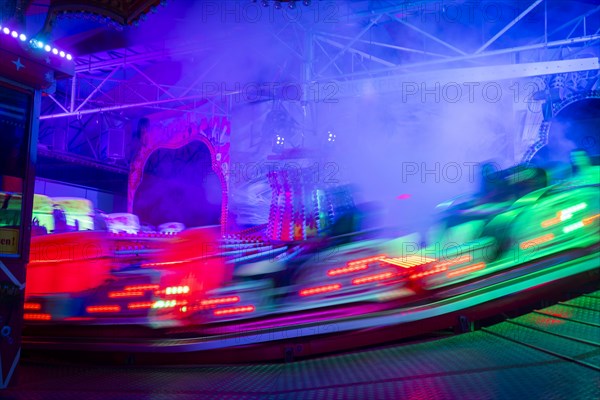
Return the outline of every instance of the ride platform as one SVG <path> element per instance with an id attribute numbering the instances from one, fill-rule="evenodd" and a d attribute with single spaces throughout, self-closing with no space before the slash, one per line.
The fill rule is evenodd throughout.
<path id="1" fill-rule="evenodd" d="M 91 400 L 126 400 L 269 399 L 495 399 L 594 399 L 600 397 L 598 381 L 600 360 L 600 290 L 571 299 L 477 331 L 444 338 L 421 338 L 416 341 L 289 363 L 265 363 L 245 365 L 171 366 L 167 367 L 131 366 L 92 366 L 55 361 L 51 363 L 24 360 L 15 387 L 1 394 L 5 400 L 77 400 L 84 398 Z"/>

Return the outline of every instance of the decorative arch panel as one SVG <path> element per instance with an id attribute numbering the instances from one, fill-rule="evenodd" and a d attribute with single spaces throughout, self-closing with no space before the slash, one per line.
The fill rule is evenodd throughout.
<path id="1" fill-rule="evenodd" d="M 548 144 L 550 128 L 555 117 L 561 112 L 576 102 L 588 99 L 600 99 L 600 90 L 591 90 L 589 91 L 581 92 L 571 96 L 566 97 L 565 99 L 552 105 L 545 117 L 539 128 L 537 141 L 531 145 L 523 157 L 522 162 L 529 163 L 537 152 L 542 148 Z"/>
<path id="2" fill-rule="evenodd" d="M 179 120 L 168 123 L 151 121 L 142 133 L 141 146 L 139 151 L 132 161 L 128 181 L 127 209 L 129 213 L 133 212 L 135 195 L 142 181 L 146 165 L 151 155 L 156 151 L 162 149 L 169 149 L 173 150 L 181 148 L 195 141 L 199 141 L 206 145 L 211 155 L 211 165 L 221 184 L 221 226 L 224 234 L 227 225 L 229 182 L 230 148 L 230 138 L 231 122 L 225 117 L 204 118 L 199 122 L 192 122 L 185 120 Z"/>

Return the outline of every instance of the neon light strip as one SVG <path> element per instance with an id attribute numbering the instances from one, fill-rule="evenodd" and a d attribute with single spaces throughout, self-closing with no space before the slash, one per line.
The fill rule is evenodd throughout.
<path id="1" fill-rule="evenodd" d="M 391 272 L 388 272 L 384 273 L 358 278 L 352 280 L 352 284 L 355 285 L 374 282 L 383 280 L 388 279 L 394 276 L 395 275 Z"/>
<path id="2" fill-rule="evenodd" d="M 148 267 L 167 266 L 174 265 L 178 265 L 191 262 L 195 260 L 191 259 L 185 259 L 187 260 L 182 260 L 165 262 L 145 263 L 141 264 L 141 267 L 147 268 Z"/>
<path id="3" fill-rule="evenodd" d="M 378 261 L 384 258 L 386 258 L 386 255 L 379 255 L 371 257 L 357 260 L 355 260 L 347 263 L 347 266 L 350 267 L 356 265 L 366 264 L 372 262 Z"/>
<path id="4" fill-rule="evenodd" d="M 48 263 L 59 263 L 72 262 L 75 260 L 71 258 L 66 258 L 68 259 L 40 259 L 30 260 L 29 264 Z M 109 257 L 108 256 L 102 255 L 98 256 L 93 256 L 87 257 L 77 258 L 77 262 L 93 260 L 105 259 Z"/>
<path id="5" fill-rule="evenodd" d="M 201 301 L 201 305 L 205 306 L 209 305 L 228 304 L 235 303 L 240 301 L 240 298 L 237 296 L 232 296 L 230 297 L 216 298 L 212 299 L 204 300 Z"/>
<path id="6" fill-rule="evenodd" d="M 209 255 L 204 255 L 190 258 L 182 260 L 160 262 L 146 263 L 141 264 L 141 267 L 147 268 L 148 267 L 166 266 L 179 265 L 197 261 L 205 260 L 211 258 L 218 256 L 215 254 L 211 254 Z M 254 253 L 252 256 L 256 256 Z"/>
<path id="7" fill-rule="evenodd" d="M 419 273 L 414 274 L 409 276 L 409 279 L 416 279 L 424 277 L 430 275 L 446 271 L 448 268 L 447 266 L 443 266 L 441 267 L 437 267 L 431 270 L 426 271 Z"/>
<path id="8" fill-rule="evenodd" d="M 171 287 L 167 287 L 165 290 L 165 294 L 168 295 L 181 294 L 185 294 L 189 293 L 190 289 L 189 286 L 175 286 Z"/>
<path id="9" fill-rule="evenodd" d="M 583 220 L 576 223 L 572 224 L 566 226 L 562 229 L 563 233 L 569 233 L 577 229 L 584 227 L 585 225 L 589 225 L 596 219 L 600 216 L 600 214 L 596 214 L 596 215 L 583 219 Z"/>
<path id="10" fill-rule="evenodd" d="M 155 301 L 152 305 L 152 308 L 168 308 L 177 306 L 182 305 L 187 305 L 187 300 L 180 301 L 174 300 L 157 300 L 159 301 Z"/>
<path id="11" fill-rule="evenodd" d="M 561 220 L 560 216 L 557 216 L 550 219 L 543 221 L 542 220 L 541 226 L 544 228 L 554 225 L 561 222 Z M 560 214 L 559 212 L 558 214 Z"/>
<path id="12" fill-rule="evenodd" d="M 123 289 L 126 291 L 140 291 L 151 290 L 155 290 L 159 289 L 159 285 L 156 285 L 148 284 L 146 285 L 137 285 L 127 286 Z"/>
<path id="13" fill-rule="evenodd" d="M 478 263 L 472 265 L 448 272 L 447 275 L 448 278 L 466 274 L 472 272 L 485 268 L 486 264 L 484 263 Z"/>
<path id="14" fill-rule="evenodd" d="M 248 306 L 236 307 L 217 310 L 214 310 L 214 315 L 217 316 L 236 314 L 243 313 L 252 312 L 256 309 L 255 308 L 252 304 Z"/>
<path id="15" fill-rule="evenodd" d="M 576 212 L 583 210 L 587 207 L 587 203 L 580 203 L 578 204 L 570 207 L 561 211 L 560 213 L 561 219 L 564 218 L 563 220 L 569 218 Z"/>
<path id="16" fill-rule="evenodd" d="M 551 226 L 563 221 L 570 219 L 576 211 L 577 212 L 583 210 L 587 207 L 587 203 L 583 202 L 567 208 L 556 213 L 556 217 L 546 220 L 541 223 L 541 226 L 544 228 Z"/>
<path id="17" fill-rule="evenodd" d="M 411 279 L 416 279 L 435 274 L 447 271 L 450 266 L 456 265 L 467 262 L 471 261 L 472 257 L 468 253 L 455 259 L 436 264 L 434 268 L 430 270 L 414 274 L 408 277 Z"/>
<path id="18" fill-rule="evenodd" d="M 138 309 L 147 309 L 152 308 L 153 304 L 153 302 L 138 302 L 136 303 L 129 303 L 127 307 L 131 310 Z"/>
<path id="19" fill-rule="evenodd" d="M 523 250 L 530 248 L 531 246 L 535 246 L 549 241 L 553 239 L 554 239 L 554 234 L 550 233 L 539 237 L 520 243 L 520 248 Z"/>
<path id="20" fill-rule="evenodd" d="M 337 290 L 338 290 L 342 287 L 341 284 L 331 284 L 333 285 L 328 285 L 310 288 L 301 290 L 299 293 L 302 296 L 307 296 L 331 292 Z"/>
<path id="21" fill-rule="evenodd" d="M 327 274 L 329 276 L 335 276 L 354 272 L 364 270 L 368 268 L 368 264 L 373 262 L 380 261 L 388 257 L 385 255 L 379 255 L 371 257 L 356 260 L 348 262 L 345 267 L 333 269 L 328 271 Z"/>
<path id="22" fill-rule="evenodd" d="M 8 27 L 4 27 L 2 30 L 2 32 L 13 37 L 13 38 L 17 39 L 17 38 L 22 41 L 26 41 L 27 40 L 27 36 L 26 35 L 22 33 L 20 34 L 16 31 L 12 30 L 12 32 Z"/>
<path id="23" fill-rule="evenodd" d="M 327 272 L 327 275 L 331 277 L 339 275 L 344 274 L 350 273 L 358 271 L 365 270 L 369 267 L 367 263 L 345 267 L 340 268 L 332 269 Z"/>
<path id="24" fill-rule="evenodd" d="M 145 295 L 143 291 L 135 291 L 129 290 L 127 291 L 121 291 L 109 292 L 108 297 L 111 298 L 134 297 L 137 297 Z"/>
<path id="25" fill-rule="evenodd" d="M 566 226 L 562 229 L 563 233 L 569 233 L 577 229 L 584 227 L 584 223 L 583 221 L 579 221 L 579 222 L 572 224 Z"/>
<path id="26" fill-rule="evenodd" d="M 433 258 L 424 257 L 420 256 L 409 256 L 407 257 L 387 258 L 380 261 L 390 264 L 402 267 L 403 268 L 411 268 L 419 265 L 426 264 L 437 260 Z"/>
<path id="27" fill-rule="evenodd" d="M 26 303 L 28 302 L 24 303 L 24 310 L 41 310 L 41 304 L 37 303 Z"/>
<path id="28" fill-rule="evenodd" d="M 51 315 L 49 314 L 40 314 L 26 313 L 23 315 L 23 319 L 25 320 L 29 320 L 31 321 L 36 320 L 40 321 L 41 320 L 46 321 L 51 320 Z"/>
<path id="29" fill-rule="evenodd" d="M 89 313 L 94 313 L 113 312 L 119 312 L 121 311 L 121 307 L 117 305 L 105 305 L 103 306 L 90 306 L 86 307 L 86 312 Z"/>

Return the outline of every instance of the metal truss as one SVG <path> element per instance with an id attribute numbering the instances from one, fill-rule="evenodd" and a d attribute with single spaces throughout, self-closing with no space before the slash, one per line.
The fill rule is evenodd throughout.
<path id="1" fill-rule="evenodd" d="M 49 94 L 47 98 L 54 103 L 54 112 L 43 114 L 39 119 L 44 120 L 56 118 L 73 117 L 80 118 L 85 115 L 135 108 L 150 108 L 160 110 L 176 110 L 184 112 L 191 108 L 201 113 L 209 110 L 198 110 L 203 106 L 208 104 L 213 115 L 228 115 L 228 108 L 225 97 L 221 98 L 212 97 L 203 92 L 201 86 L 203 73 L 191 85 L 183 87 L 168 84 L 160 81 L 160 75 L 152 76 L 144 71 L 145 68 L 176 55 L 189 54 L 203 50 L 189 45 L 170 49 L 150 50 L 144 53 L 139 52 L 139 49 L 122 49 L 88 56 L 85 62 L 78 58 L 74 76 L 68 83 L 64 83 L 58 88 L 56 95 Z M 216 61 L 204 67 L 205 74 L 215 67 Z"/>
<path id="2" fill-rule="evenodd" d="M 523 116 L 523 134 L 515 148 L 515 160 L 538 149 L 540 143 L 547 139 L 542 134 L 543 115 L 540 111 L 545 103 L 551 104 L 578 91 L 563 89 L 565 80 L 584 83 L 588 90 L 600 84 L 600 5 L 591 1 L 573 1 L 572 7 L 580 7 L 579 11 L 569 14 L 560 2 L 548 0 L 525 0 L 512 19 L 507 19 L 502 26 L 496 26 L 481 37 L 478 45 L 473 46 L 473 40 L 462 44 L 459 36 L 445 33 L 452 25 L 439 16 L 446 12 L 443 5 L 456 3 L 437 1 L 412 1 L 394 5 L 390 2 L 363 10 L 350 10 L 345 20 L 366 27 L 351 34 L 320 29 L 312 31 L 312 46 L 317 56 L 310 58 L 313 62 L 311 81 L 313 92 L 323 93 L 328 85 L 334 82 L 336 86 L 336 97 L 357 96 L 366 92 L 383 94 L 403 91 L 405 82 L 418 82 L 422 84 L 455 82 L 526 79 L 525 87 L 541 86 L 536 93 L 526 93 L 526 110 L 513 110 Z M 530 17 L 535 23 L 537 37 L 524 41 L 520 36 Z M 482 0 L 477 2 L 460 2 L 463 6 L 474 5 L 483 8 L 503 3 Z M 482 33 L 486 21 L 475 18 L 473 22 L 480 25 Z M 396 32 L 398 36 L 385 39 L 385 32 Z M 410 37 L 413 43 L 407 43 L 394 38 Z M 432 25 L 422 21 L 441 19 Z M 532 111 L 529 107 L 539 108 Z"/>
<path id="3" fill-rule="evenodd" d="M 548 0 L 532 0 L 528 6 L 474 50 L 463 48 L 442 36 L 429 33 L 422 22 L 425 14 L 429 20 L 440 16 L 431 14 L 448 12 L 438 7 L 444 2 L 416 1 L 389 6 L 390 2 L 365 2 L 369 8 L 349 10 L 345 18 L 350 21 L 361 21 L 364 26 L 354 35 L 344 34 L 335 29 L 290 22 L 272 28 L 271 35 L 275 42 L 288 49 L 291 59 L 289 66 L 299 66 L 297 73 L 298 83 L 307 85 L 312 82 L 341 81 L 398 75 L 426 69 L 442 70 L 451 67 L 489 66 L 491 76 L 496 65 L 515 64 L 517 59 L 544 62 L 575 57 L 587 48 L 598 45 L 600 41 L 600 27 L 591 32 L 587 22 L 600 15 L 600 6 L 592 7 L 584 14 L 577 16 L 548 32 L 548 19 L 556 20 L 556 13 L 561 13 L 561 7 L 548 9 Z M 209 51 L 209 47 L 199 47 L 195 42 L 172 45 L 163 43 L 109 51 L 76 59 L 76 74 L 68 87 L 59 88 L 56 95 L 46 96 L 53 104 L 52 111 L 43 113 L 41 120 L 65 117 L 80 117 L 84 115 L 139 107 L 161 110 L 187 110 L 207 104 L 213 113 L 226 115 L 228 111 L 227 96 L 217 99 L 202 92 L 203 74 L 185 87 L 178 87 L 161 82 L 159 77 L 144 72 L 145 66 L 173 57 Z M 538 38 L 529 43 L 512 46 L 494 46 L 525 20 L 532 11 L 543 7 L 544 29 Z M 399 45 L 388 37 L 388 41 L 369 38 L 370 32 L 384 28 L 388 31 L 395 30 L 401 35 L 410 32 L 420 40 L 419 45 Z M 216 63 L 212 65 L 202 66 L 206 74 Z M 482 8 L 488 2 L 474 2 Z M 482 19 L 473 22 L 484 24 Z"/>
<path id="4" fill-rule="evenodd" d="M 466 45 L 437 27 L 452 28 L 452 23 L 442 16 L 449 11 L 443 7 L 444 2 L 419 1 L 399 2 L 373 0 L 348 4 L 347 13 L 338 15 L 341 24 L 329 24 L 301 21 L 285 21 L 272 25 L 266 30 L 274 45 L 286 51 L 290 58 L 276 68 L 275 76 L 285 76 L 304 89 L 301 103 L 278 98 L 278 92 L 258 94 L 257 100 L 286 100 L 292 108 L 297 103 L 307 120 L 300 123 L 307 129 L 313 129 L 311 85 L 336 82 L 344 93 L 357 94 L 357 88 L 368 86 L 381 93 L 399 90 L 401 81 L 416 73 L 430 73 L 421 79 L 438 79 L 443 71 L 452 70 L 452 79 L 456 79 L 456 74 L 466 76 L 476 67 L 479 79 L 498 79 L 501 71 L 505 79 L 516 79 L 542 75 L 547 69 L 560 74 L 598 68 L 597 58 L 600 39 L 600 7 L 589 1 L 579 14 L 564 17 L 562 8 L 550 0 L 530 0 L 514 13 L 514 17 L 482 35 L 479 43 Z M 206 92 L 205 77 L 220 63 L 211 49 L 222 43 L 203 45 L 182 42 L 132 47 L 76 58 L 75 76 L 69 81 L 59 82 L 55 93 L 48 93 L 42 101 L 41 138 L 54 151 L 81 156 L 103 163 L 115 163 L 103 157 L 103 135 L 110 129 L 125 129 L 131 122 L 129 115 L 162 112 L 177 113 L 181 115 L 230 116 L 233 93 L 213 95 Z M 203 73 L 178 86 L 169 83 L 156 67 L 173 58 L 181 59 L 201 53 L 208 64 L 198 66 Z M 539 33 L 536 38 L 523 41 L 518 30 L 533 13 L 537 13 Z M 486 20 L 474 18 L 472 25 L 483 30 Z M 497 2 L 481 0 L 472 3 L 481 7 Z M 51 139 L 66 137 L 64 141 Z M 585 55 L 586 60 L 575 60 Z M 333 4 L 347 4 L 342 2 L 329 2 Z"/>
<path id="5" fill-rule="evenodd" d="M 170 117 L 188 115 L 190 119 L 228 115 L 231 109 L 226 96 L 207 96 L 202 87 L 202 78 L 219 63 L 217 58 L 202 66 L 204 71 L 188 85 L 180 86 L 164 83 L 165 74 L 147 72 L 153 68 L 160 70 L 161 63 L 175 56 L 193 55 L 207 50 L 195 44 L 182 44 L 170 46 L 164 44 L 160 46 L 148 45 L 110 51 L 76 59 L 75 74 L 72 79 L 58 82 L 55 92 L 43 96 L 40 129 L 40 140 L 43 156 L 116 171 L 126 171 L 129 161 L 125 150 L 117 157 L 106 152 L 112 135 L 126 147 L 137 120 L 141 115 L 169 112 Z"/>
<path id="6" fill-rule="evenodd" d="M 444 37 L 444 33 L 438 34 L 429 33 L 423 21 L 441 20 L 434 26 L 443 32 L 443 26 L 451 26 L 453 21 L 445 21 L 439 15 L 449 11 L 443 9 L 444 2 L 414 1 L 397 5 L 352 12 L 346 18 L 351 21 L 363 19 L 365 27 L 353 36 L 325 30 L 313 31 L 313 45 L 321 61 L 313 67 L 315 81 L 366 79 L 384 75 L 388 76 L 428 68 L 444 69 L 450 67 L 476 65 L 484 62 L 493 70 L 495 64 L 512 64 L 518 59 L 534 59 L 538 61 L 548 61 L 576 57 L 578 53 L 600 42 L 600 28 L 596 24 L 591 31 L 590 21 L 599 20 L 600 6 L 589 6 L 586 12 L 571 19 L 551 31 L 548 30 L 548 22 L 563 19 L 564 7 L 548 7 L 549 0 L 532 0 L 528 7 L 524 8 L 499 30 L 483 41 L 477 49 L 467 48 Z M 519 42 L 510 36 L 534 10 L 542 11 L 544 27 L 538 38 L 529 42 L 511 46 L 497 45 L 503 40 L 510 43 Z M 380 31 L 397 31 L 399 36 L 413 35 L 415 46 L 403 46 L 396 43 L 373 39 L 369 36 L 376 31 Z M 474 18 L 472 23 L 482 25 L 487 22 L 483 18 Z M 481 1 L 471 3 L 481 8 L 492 2 Z"/>
<path id="7" fill-rule="evenodd" d="M 208 77 L 226 55 L 213 53 L 215 45 L 226 49 L 228 42 L 224 37 L 222 42 L 212 42 L 208 45 L 191 42 L 158 43 L 113 50 L 76 58 L 75 76 L 69 81 L 58 82 L 55 93 L 47 93 L 43 99 L 40 132 L 41 142 L 47 146 L 46 156 L 56 155 L 64 158 L 65 154 L 93 161 L 110 168 L 122 166 L 127 160 L 106 158 L 106 133 L 111 130 L 132 130 L 132 126 L 141 115 L 164 113 L 165 118 L 182 117 L 199 120 L 203 117 L 230 116 L 232 107 L 241 103 L 272 100 L 278 91 L 257 89 L 250 97 L 247 92 L 241 95 L 234 85 L 224 89 L 211 86 Z M 260 33 L 285 49 L 290 58 L 276 73 L 284 75 L 294 82 L 301 82 L 304 74 L 294 67 L 303 61 L 305 31 L 303 27 L 288 22 L 283 24 L 270 26 L 268 30 Z M 197 67 L 201 73 L 179 84 L 168 82 L 168 75 L 161 69 L 165 62 L 172 60 L 189 60 L 195 58 L 208 61 Z"/>

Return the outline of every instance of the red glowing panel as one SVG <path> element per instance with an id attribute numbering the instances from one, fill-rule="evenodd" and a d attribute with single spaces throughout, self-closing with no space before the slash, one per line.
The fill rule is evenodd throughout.
<path id="1" fill-rule="evenodd" d="M 30 313 L 26 313 L 22 316 L 24 320 L 35 321 L 46 321 L 51 320 L 51 315 L 49 314 L 38 314 Z"/>
<path id="2" fill-rule="evenodd" d="M 544 235 L 537 238 L 531 239 L 521 243 L 520 246 L 521 249 L 525 250 L 537 245 L 547 242 L 553 239 L 554 239 L 554 234 L 550 233 L 545 235 Z"/>
<path id="3" fill-rule="evenodd" d="M 228 315 L 244 313 L 253 312 L 256 308 L 252 305 L 248 305 L 250 306 L 245 306 L 229 308 L 222 309 L 218 310 L 214 310 L 214 315 L 217 316 Z"/>
<path id="4" fill-rule="evenodd" d="M 106 313 L 115 312 L 119 312 L 121 311 L 121 307 L 117 305 L 103 305 L 101 306 L 90 306 L 86 307 L 86 312 L 89 313 L 103 313 L 108 312 Z"/>
<path id="5" fill-rule="evenodd" d="M 152 302 L 137 302 L 133 303 L 129 303 L 127 307 L 131 310 L 140 309 L 147 309 L 152 308 L 152 307 L 154 303 Z"/>
<path id="6" fill-rule="evenodd" d="M 345 267 L 333 269 L 329 270 L 327 273 L 328 276 L 335 276 L 354 272 L 364 270 L 368 268 L 368 264 L 364 263 L 362 264 L 361 264 Z"/>
<path id="7" fill-rule="evenodd" d="M 227 304 L 235 303 L 240 301 L 240 298 L 237 296 L 231 296 L 229 297 L 217 298 L 205 300 L 201 301 L 201 305 L 206 306 L 210 305 Z"/>
<path id="8" fill-rule="evenodd" d="M 128 291 L 123 291 L 109 292 L 108 297 L 111 298 L 133 297 L 143 296 L 145 292 L 141 291 L 137 291 L 127 290 Z"/>
<path id="9" fill-rule="evenodd" d="M 462 275 L 476 271 L 485 268 L 486 264 L 484 263 L 479 263 L 460 268 L 456 270 L 450 271 L 447 273 L 447 277 L 452 277 Z"/>
<path id="10" fill-rule="evenodd" d="M 30 303 L 26 302 L 25 304 L 24 302 L 24 310 L 41 310 L 41 304 L 37 303 Z"/>
<path id="11" fill-rule="evenodd" d="M 341 284 L 330 284 L 332 285 L 328 285 L 310 288 L 301 290 L 299 293 L 302 296 L 307 296 L 325 293 L 331 292 L 337 290 L 338 290 L 342 287 Z"/>
<path id="12" fill-rule="evenodd" d="M 144 285 L 137 285 L 127 286 L 123 289 L 126 291 L 140 291 L 151 290 L 155 290 L 159 289 L 159 285 L 150 284 L 146 284 Z"/>
<path id="13" fill-rule="evenodd" d="M 387 273 L 382 273 L 363 277 L 354 279 L 352 280 L 352 284 L 354 285 L 358 285 L 368 283 L 385 280 L 393 277 L 395 275 L 391 272 L 385 272 Z"/>

